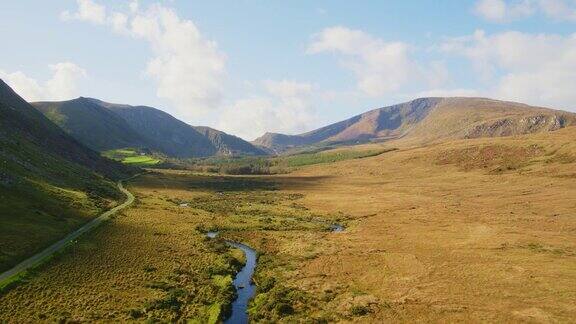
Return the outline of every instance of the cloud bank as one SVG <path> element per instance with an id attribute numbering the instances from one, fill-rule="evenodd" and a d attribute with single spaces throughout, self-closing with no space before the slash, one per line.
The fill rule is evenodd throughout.
<path id="1" fill-rule="evenodd" d="M 218 48 L 217 43 L 203 36 L 193 21 L 180 18 L 176 11 L 160 4 L 154 4 L 145 9 L 141 9 L 137 1 L 130 2 L 125 12 L 110 12 L 105 7 L 90 0 L 77 0 L 78 7 L 76 12 L 64 11 L 61 15 L 65 20 L 74 19 L 108 26 L 115 32 L 125 36 L 143 40 L 148 43 L 153 54 L 144 70 L 146 76 L 150 77 L 156 84 L 158 97 L 171 101 L 179 117 L 191 119 L 200 116 L 217 108 L 222 100 L 222 85 L 225 74 L 225 56 Z"/>
<path id="2" fill-rule="evenodd" d="M 573 89 L 576 84 L 576 34 L 565 36 L 553 34 L 532 34 L 512 31 L 487 35 L 482 31 L 477 31 L 471 35 L 450 39 L 441 46 L 444 53 L 458 55 L 467 58 L 477 72 L 488 86 L 485 92 L 493 97 L 561 108 L 573 107 L 576 97 L 576 93 Z"/>
<path id="3" fill-rule="evenodd" d="M 517 0 L 513 1 L 507 0 L 478 0 L 474 7 L 474 12 L 479 16 L 485 19 L 496 22 L 505 22 L 529 17 L 538 13 L 555 20 L 564 21 L 576 21 L 576 2 L 569 0 Z"/>
<path id="4" fill-rule="evenodd" d="M 311 83 L 288 80 L 273 81 L 268 80 L 261 83 L 265 94 L 237 100 L 230 106 L 224 109 L 218 123 L 219 128 L 247 139 L 254 139 L 268 131 L 287 133 L 299 133 L 316 127 L 318 119 L 312 100 L 314 92 L 314 87 Z"/>
<path id="5" fill-rule="evenodd" d="M 0 70 L 0 79 L 2 79 L 8 84 L 20 95 L 28 101 L 50 101 L 67 100 L 79 96 L 77 85 L 79 81 L 87 76 L 86 71 L 75 64 L 70 62 L 64 62 L 51 65 L 48 66 L 51 71 L 51 78 L 42 83 L 20 71 L 12 72 L 8 72 Z"/>

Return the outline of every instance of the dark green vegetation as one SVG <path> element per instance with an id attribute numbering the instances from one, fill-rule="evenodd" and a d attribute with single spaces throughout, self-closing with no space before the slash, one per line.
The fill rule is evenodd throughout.
<path id="1" fill-rule="evenodd" d="M 182 158 L 214 156 L 259 155 L 266 154 L 263 150 L 239 138 L 211 128 L 191 126 L 160 110 L 150 107 L 113 104 L 94 99 L 82 97 L 74 100 L 59 102 L 43 102 L 33 103 L 34 106 L 76 139 L 95 150 L 106 151 L 131 147 L 157 152 L 166 156 Z"/>
<path id="2" fill-rule="evenodd" d="M 161 158 L 142 151 L 137 149 L 129 148 L 119 149 L 106 151 L 101 154 L 106 157 L 123 163 L 128 165 L 132 165 L 142 167 L 149 167 L 154 166 L 161 163 Z"/>
<path id="3" fill-rule="evenodd" d="M 276 322 L 281 319 L 288 322 L 308 319 L 310 306 L 316 304 L 314 296 L 296 287 L 286 286 L 287 273 L 295 269 L 301 261 L 313 257 L 312 250 L 304 251 L 298 250 L 297 246 L 303 238 L 307 236 L 319 238 L 329 232 L 330 224 L 344 219 L 330 221 L 331 217 L 314 213 L 300 204 L 303 195 L 278 192 L 279 184 L 271 180 L 256 178 L 221 176 L 200 176 L 188 175 L 177 177 L 170 174 L 163 174 L 164 181 L 172 184 L 176 181 L 186 188 L 200 194 L 190 199 L 169 199 L 176 207 L 186 203 L 191 213 L 210 216 L 196 226 L 198 232 L 216 231 L 220 233 L 219 238 L 207 241 L 220 247 L 222 253 L 230 249 L 224 245 L 224 239 L 248 243 L 259 251 L 258 264 L 254 278 L 257 285 L 257 297 L 250 302 L 249 309 L 250 318 L 255 321 Z M 218 267 L 208 269 L 212 276 L 219 274 L 218 281 L 232 284 L 221 277 L 229 275 L 226 265 L 222 270 Z M 235 266 L 239 265 L 235 260 L 229 260 L 228 264 Z"/>
<path id="4" fill-rule="evenodd" d="M 395 149 L 377 148 L 368 148 L 350 147 L 335 149 L 330 149 L 330 146 L 325 148 L 305 151 L 296 154 L 290 155 L 271 157 L 245 157 L 215 158 L 180 160 L 170 160 L 164 165 L 168 167 L 187 169 L 202 172 L 217 173 L 235 175 L 258 175 L 281 174 L 288 173 L 300 167 L 317 164 L 337 162 L 347 160 L 364 158 L 379 155 Z"/>
<path id="5" fill-rule="evenodd" d="M 0 80 L 0 270 L 6 270 L 21 260 L 60 238 L 113 204 L 122 197 L 115 187 L 115 180 L 125 177 L 131 173 L 128 169 L 117 163 L 101 157 L 98 153 L 86 148 L 68 135 L 10 89 L 5 83 Z"/>
<path id="6" fill-rule="evenodd" d="M 440 139 L 491 137 L 517 135 L 556 130 L 576 123 L 576 114 L 515 103 L 481 98 L 421 98 L 409 102 L 373 110 L 333 124 L 300 135 L 288 135 L 273 133 L 266 133 L 252 143 L 278 153 L 296 148 L 314 145 L 337 144 L 345 145 L 405 138 L 416 141 L 421 144 Z"/>

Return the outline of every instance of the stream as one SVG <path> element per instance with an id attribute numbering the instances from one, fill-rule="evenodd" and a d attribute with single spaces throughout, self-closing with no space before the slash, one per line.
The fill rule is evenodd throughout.
<path id="1" fill-rule="evenodd" d="M 240 249 L 245 254 L 246 262 L 242 269 L 236 275 L 234 279 L 233 284 L 237 293 L 237 297 L 232 304 L 232 314 L 223 322 L 229 324 L 244 324 L 249 323 L 248 316 L 248 304 L 251 298 L 254 296 L 256 288 L 252 281 L 252 276 L 253 276 L 257 261 L 257 254 L 255 250 L 244 244 L 232 241 L 225 240 L 226 244 L 234 248 Z M 212 231 L 205 234 L 212 239 L 217 237 L 219 233 Z"/>
<path id="2" fill-rule="evenodd" d="M 234 279 L 233 284 L 237 293 L 237 297 L 232 304 L 232 314 L 223 322 L 227 324 L 245 324 L 249 323 L 248 312 L 248 304 L 250 300 L 255 294 L 256 288 L 252 281 L 252 277 L 254 273 L 257 262 L 257 252 L 249 246 L 241 243 L 228 240 L 225 240 L 226 244 L 234 248 L 240 249 L 245 254 L 246 262 L 242 269 L 237 273 Z M 339 224 L 332 224 L 330 228 L 332 232 L 342 232 L 345 228 Z M 207 238 L 214 239 L 219 235 L 219 232 L 215 231 L 211 231 L 206 234 Z"/>

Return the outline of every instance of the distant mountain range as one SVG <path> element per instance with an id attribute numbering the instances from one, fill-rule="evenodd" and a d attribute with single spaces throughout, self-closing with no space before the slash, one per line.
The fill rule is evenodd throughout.
<path id="1" fill-rule="evenodd" d="M 425 143 L 439 140 L 465 138 L 505 136 L 550 131 L 576 124 L 576 114 L 572 113 L 510 102 L 481 98 L 421 98 L 409 102 L 373 110 L 333 124 L 300 135 L 287 135 L 275 133 L 267 133 L 252 142 L 255 145 L 276 153 L 281 153 L 291 149 L 312 145 L 349 144 L 396 139 L 418 143 Z"/>
<path id="2" fill-rule="evenodd" d="M 57 124 L 69 134 L 92 149 L 102 151 L 131 147 L 155 151 L 171 157 L 183 158 L 215 156 L 250 155 L 265 155 L 265 151 L 242 139 L 208 127 L 191 126 L 158 109 L 145 106 L 134 106 L 108 103 L 95 99 L 81 97 L 73 100 L 58 102 L 37 102 L 32 104 L 52 121 Z"/>
<path id="3" fill-rule="evenodd" d="M 136 172 L 120 164 L 102 157 L 98 152 L 123 148 L 142 148 L 177 158 L 242 155 L 263 155 L 267 153 L 280 153 L 309 146 L 340 145 L 392 140 L 419 145 L 454 139 L 505 136 L 552 131 L 576 124 L 576 114 L 562 111 L 482 98 L 423 98 L 396 105 L 373 110 L 333 124 L 299 135 L 268 133 L 251 143 L 212 128 L 191 126 L 160 110 L 150 107 L 113 104 L 90 98 L 80 98 L 68 101 L 28 103 L 0 79 L 0 216 L 0 270 L 6 269 L 22 258 L 69 232 L 121 198 L 114 182 Z M 23 241 L 18 239 L 29 233 L 36 233 L 34 238 Z"/>

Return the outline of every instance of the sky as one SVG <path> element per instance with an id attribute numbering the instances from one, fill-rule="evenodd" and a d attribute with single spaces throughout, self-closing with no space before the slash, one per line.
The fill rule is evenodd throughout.
<path id="1" fill-rule="evenodd" d="M 192 125 L 210 126 L 250 140 L 268 132 L 295 134 L 314 129 L 372 109 L 427 96 L 476 96 L 515 101 L 576 112 L 576 0 L 496 0 L 346 1 L 330 0 L 308 1 L 238 0 L 234 1 L 146 0 L 20 0 L 0 2 L 0 32 L 4 40 L 0 55 L 0 77 L 28 101 L 69 100 L 80 96 L 97 98 L 108 102 L 152 106 L 163 110 Z"/>

